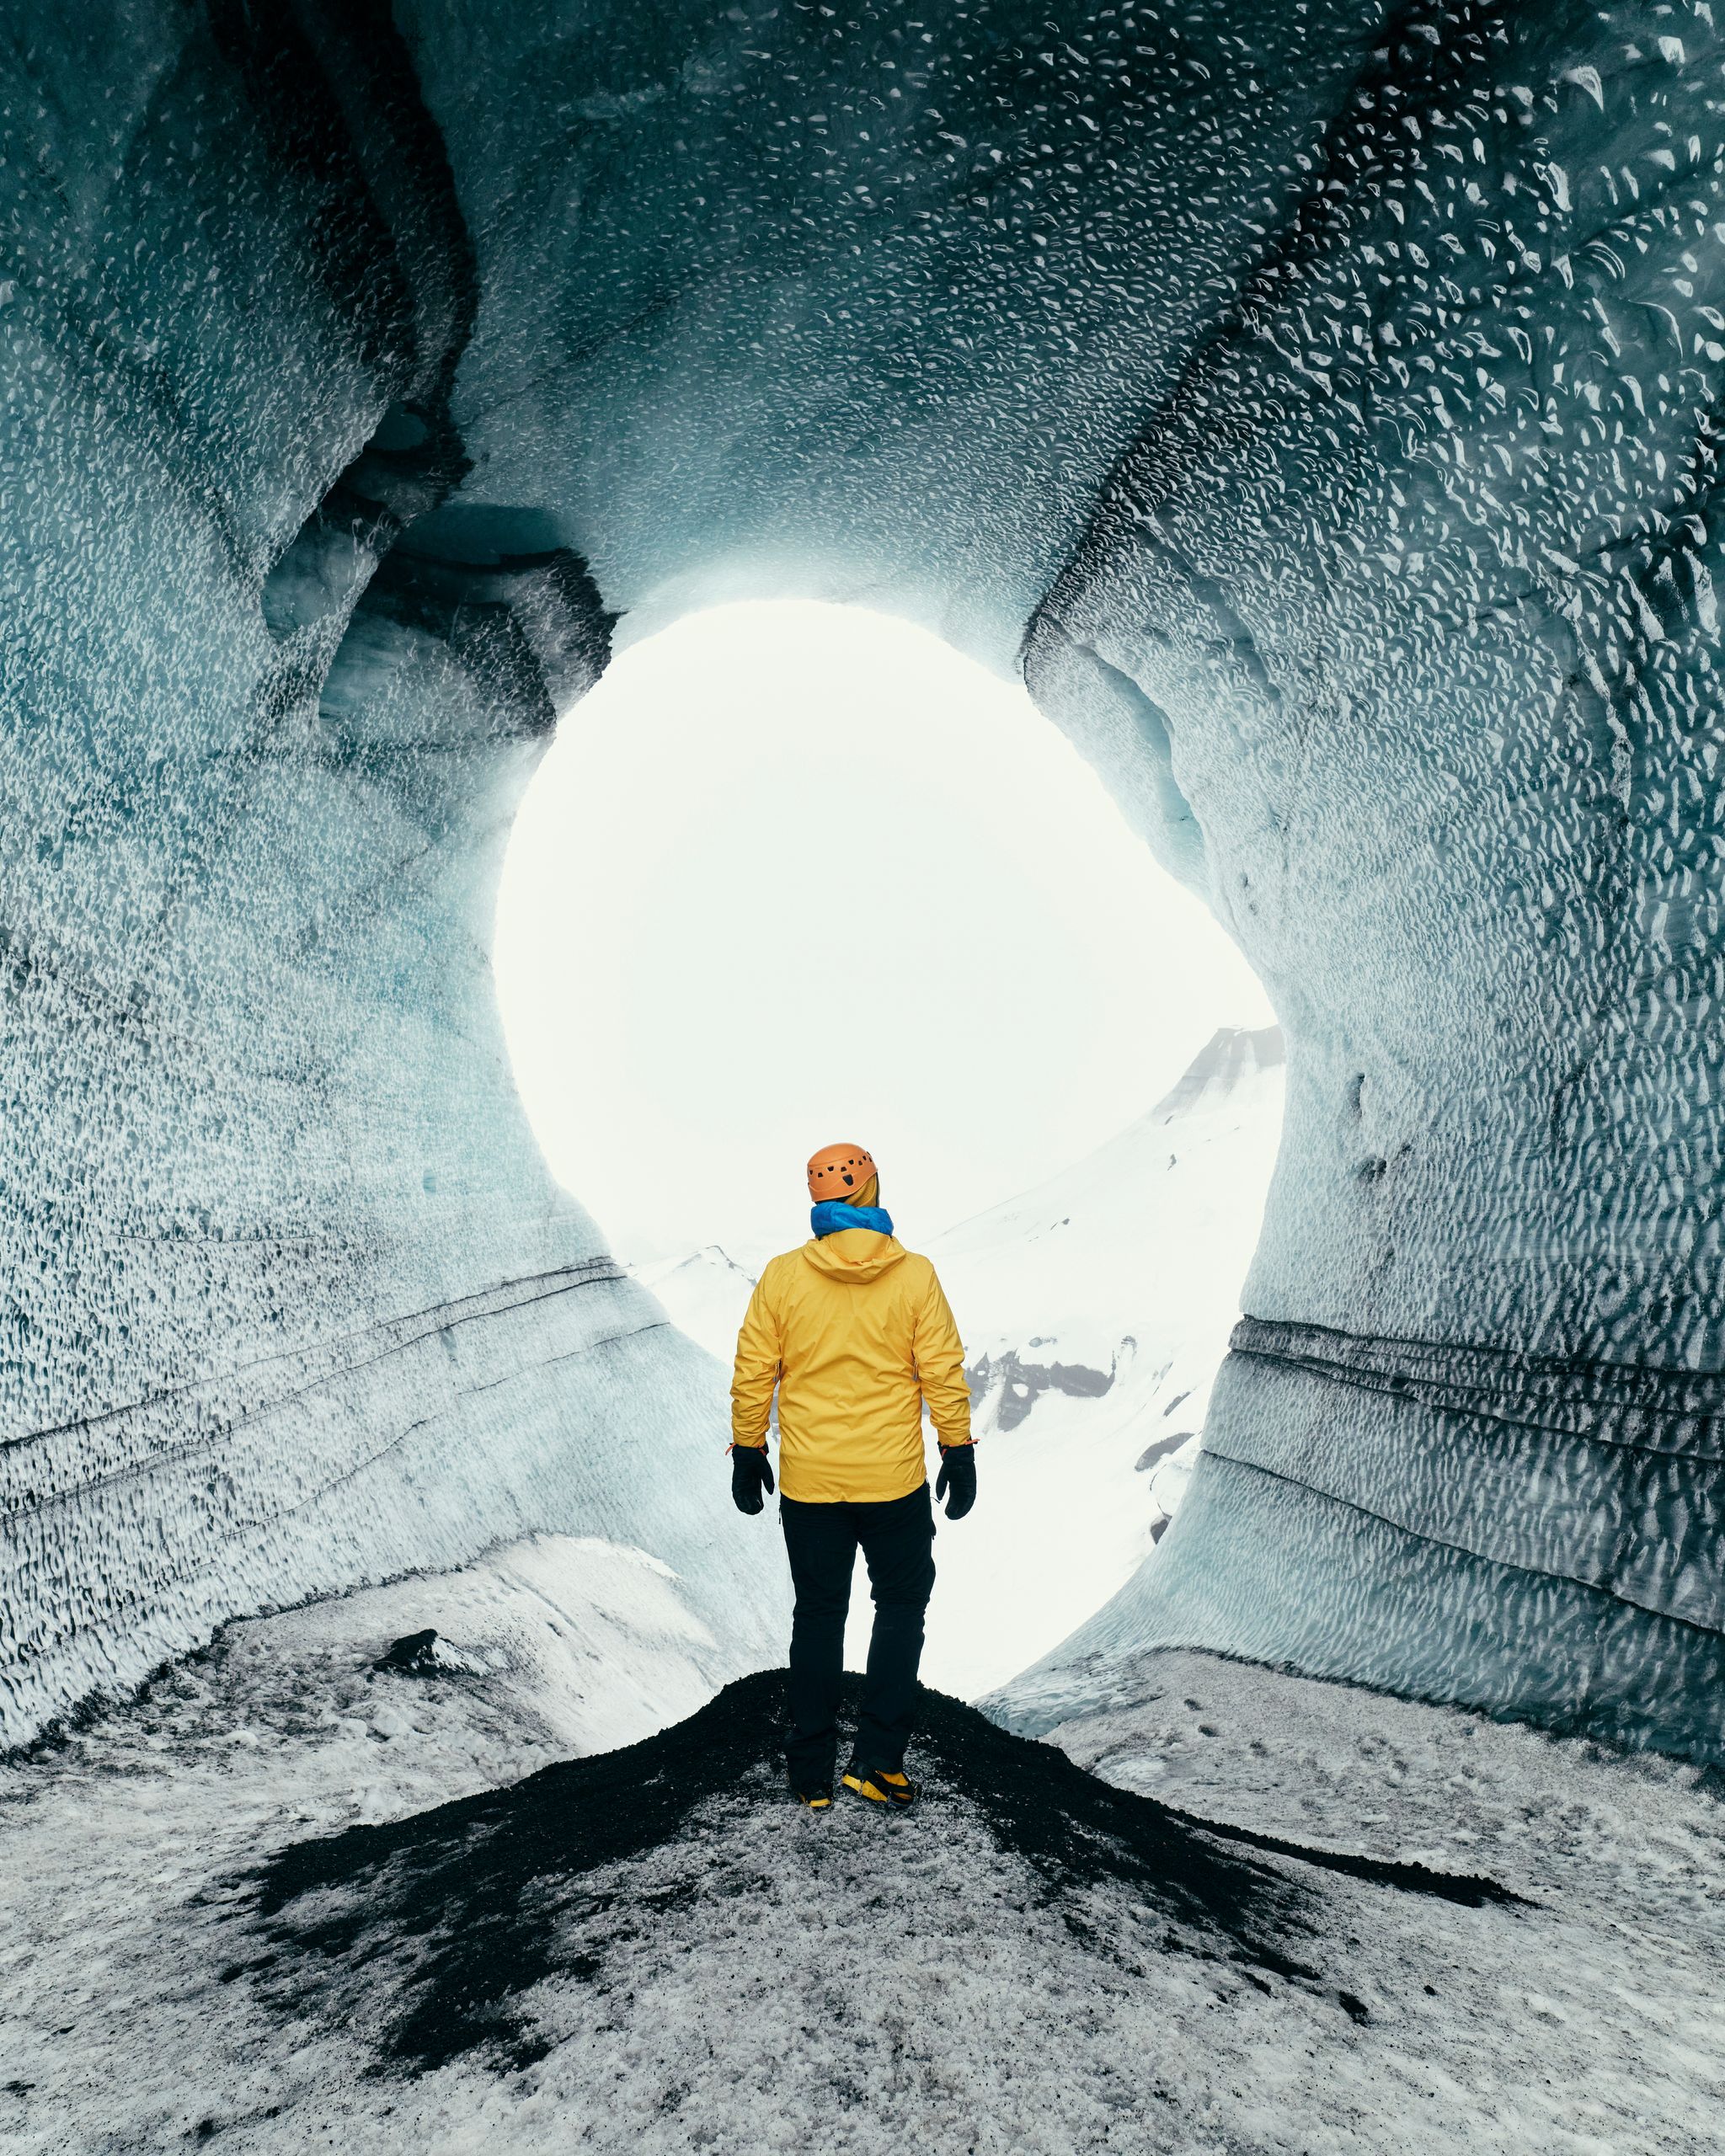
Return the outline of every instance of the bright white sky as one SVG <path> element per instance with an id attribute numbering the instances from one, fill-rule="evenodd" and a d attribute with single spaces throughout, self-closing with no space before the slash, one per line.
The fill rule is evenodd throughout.
<path id="1" fill-rule="evenodd" d="M 517 814 L 501 882 L 494 967 L 520 1092 L 554 1174 L 594 1212 L 619 1257 L 639 1262 L 717 1241 L 750 1267 L 808 1235 L 804 1161 L 821 1144 L 855 1138 L 873 1151 L 898 1229 L 912 1246 L 1076 1161 L 1155 1104 L 1218 1026 L 1272 1022 L 1260 984 L 1208 912 L 1162 872 L 1064 736 L 1027 697 L 917 627 L 854 607 L 773 600 L 697 613 L 625 652 L 564 721 Z"/>

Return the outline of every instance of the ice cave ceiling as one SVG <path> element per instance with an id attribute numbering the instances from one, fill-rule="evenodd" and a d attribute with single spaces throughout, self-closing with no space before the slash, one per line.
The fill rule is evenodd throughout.
<path id="1" fill-rule="evenodd" d="M 1725 53 L 1707 5 L 1201 4 L 568 4 L 568 0 L 121 0 L 70 8 L 24 0 L 5 38 L 0 929 L 0 1360 L 7 1581 L 0 1602 L 0 1736 L 15 1738 L 247 1611 L 556 1525 L 641 1545 L 685 1573 L 714 1628 L 771 1630 L 758 1560 L 711 1495 L 720 1429 L 711 1380 L 546 1178 L 513 1097 L 487 972 L 491 892 L 511 808 L 556 720 L 632 629 L 720 595 L 789 590 L 903 610 L 1028 685 L 1259 968 L 1290 1036 L 1289 1121 L 1264 1234 L 1188 1505 L 1145 1572 L 1006 1702 L 1023 1723 L 1124 1682 L 1141 1649 L 1189 1642 L 1706 1756 L 1725 1753 L 1725 1523 L 1722 1523 L 1720 454 L 1725 367 Z"/>

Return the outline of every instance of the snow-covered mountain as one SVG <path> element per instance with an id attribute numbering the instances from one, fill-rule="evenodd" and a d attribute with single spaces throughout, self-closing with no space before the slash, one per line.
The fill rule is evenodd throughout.
<path id="1" fill-rule="evenodd" d="M 927 1675 L 942 1687 L 972 1697 L 1054 1646 L 1129 1578 L 1178 1506 L 1199 1444 L 1210 1389 L 1236 1316 L 1280 1133 L 1284 1070 L 1281 1033 L 1274 1028 L 1219 1031 L 1176 1086 L 1148 1113 L 1077 1165 L 1033 1191 L 953 1228 L 928 1245 L 964 1332 L 975 1410 L 981 1496 L 973 1518 L 942 1531 L 937 1552 L 942 1578 L 930 1614 Z"/>
<path id="2" fill-rule="evenodd" d="M 633 1277 L 651 1291 L 678 1329 L 729 1368 L 734 1353 L 738 1335 L 756 1276 L 714 1243 L 689 1254 L 630 1268 Z"/>

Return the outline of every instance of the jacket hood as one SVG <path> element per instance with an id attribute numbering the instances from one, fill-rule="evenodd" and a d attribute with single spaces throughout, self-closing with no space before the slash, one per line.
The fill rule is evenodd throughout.
<path id="1" fill-rule="evenodd" d="M 874 1280 L 905 1258 L 908 1253 L 895 1237 L 866 1229 L 846 1228 L 804 1244 L 800 1255 L 814 1269 L 830 1277 L 862 1283 Z"/>

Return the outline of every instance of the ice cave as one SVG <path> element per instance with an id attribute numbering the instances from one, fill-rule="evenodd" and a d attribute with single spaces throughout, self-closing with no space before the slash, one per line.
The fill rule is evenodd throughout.
<path id="1" fill-rule="evenodd" d="M 809 2145 L 1115 2156 L 1696 2156 L 1725 2091 L 1719 1774 L 1725 1770 L 1725 898 L 1719 584 L 1725 570 L 1725 40 L 1701 0 L 13 0 L 0 43 L 0 2142 L 19 2151 L 799 2150 Z M 1255 969 L 1279 1026 L 1226 1033 L 1093 1162 L 945 1235 L 938 1262 L 973 1300 L 985 1499 L 948 1572 L 992 1658 L 928 1699 L 923 1811 L 800 1817 L 764 1761 L 789 1590 L 725 1490 L 726 1369 L 702 1336 L 726 1273 L 641 1278 L 545 1165 L 518 1097 L 494 990 L 493 925 L 511 819 L 557 729 L 618 654 L 706 607 L 764 600 L 845 603 L 901 617 L 1027 693 Z M 1008 1293 L 1033 1247 L 1058 1262 L 1060 1337 Z M 1139 1322 L 1194 1299 L 1183 1364 Z M 1240 1288 L 1199 1308 L 1193 1238 Z"/>
<path id="2" fill-rule="evenodd" d="M 466 1559 L 509 1534 L 551 1529 L 638 1546 L 678 1572 L 734 1667 L 772 1654 L 778 1609 L 689 1471 L 723 1438 L 717 1387 L 542 1170 L 512 1095 L 487 964 L 490 904 L 510 811 L 559 718 L 632 636 L 722 596 L 796 594 L 897 611 L 1027 685 L 1268 984 L 1287 1035 L 1288 1115 L 1266 1219 L 1188 1503 L 1130 1585 L 997 1702 L 1020 1730 L 1108 1700 L 1145 1650 L 1191 1646 L 1706 1760 L 1725 1753 L 1721 1226 L 1720 402 L 1725 381 L 1725 48 L 1701 0 L 1600 9 L 1292 0 L 699 7 L 129 1 L 15 16 L 4 61 L 4 895 L 3 1735 L 17 1742 L 247 1613 Z"/>

